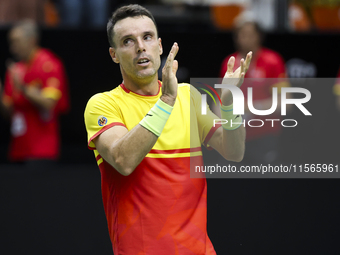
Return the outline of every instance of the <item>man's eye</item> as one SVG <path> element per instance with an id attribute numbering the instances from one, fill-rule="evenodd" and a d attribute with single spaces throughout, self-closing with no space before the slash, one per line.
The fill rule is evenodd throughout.
<path id="1" fill-rule="evenodd" d="M 153 37 L 151 35 L 147 35 L 143 38 L 146 40 L 149 40 Z"/>
<path id="2" fill-rule="evenodd" d="M 130 39 L 125 39 L 123 43 L 125 44 L 123 45 L 128 45 L 132 43 L 132 39 L 128 38 Z"/>

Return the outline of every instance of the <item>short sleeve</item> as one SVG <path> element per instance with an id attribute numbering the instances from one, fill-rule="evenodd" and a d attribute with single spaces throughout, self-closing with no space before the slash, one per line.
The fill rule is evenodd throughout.
<path id="1" fill-rule="evenodd" d="M 100 93 L 93 96 L 88 102 L 85 111 L 84 115 L 86 130 L 87 130 L 88 146 L 89 149 L 94 150 L 95 146 L 93 142 L 93 139 L 100 135 L 104 131 L 114 126 L 120 125 L 125 127 L 120 109 L 119 107 L 112 97 L 107 93 Z"/>
<path id="2" fill-rule="evenodd" d="M 197 119 L 199 135 L 200 137 L 200 141 L 204 146 L 208 147 L 208 143 L 210 139 L 214 133 L 221 125 L 219 124 L 214 125 L 214 119 L 219 119 L 219 117 L 214 114 L 210 109 L 208 105 L 209 104 L 206 104 L 207 110 L 207 114 L 203 115 L 201 113 L 201 98 L 202 100 L 201 94 L 195 87 L 191 86 L 190 87 L 190 91 L 191 99 L 195 109 Z"/>

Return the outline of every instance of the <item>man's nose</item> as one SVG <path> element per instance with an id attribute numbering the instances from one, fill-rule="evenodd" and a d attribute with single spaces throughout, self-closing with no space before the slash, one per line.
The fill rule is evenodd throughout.
<path id="1" fill-rule="evenodd" d="M 140 38 L 137 39 L 137 45 L 136 43 L 137 47 L 137 53 L 140 53 L 145 51 L 145 46 L 144 41 Z"/>

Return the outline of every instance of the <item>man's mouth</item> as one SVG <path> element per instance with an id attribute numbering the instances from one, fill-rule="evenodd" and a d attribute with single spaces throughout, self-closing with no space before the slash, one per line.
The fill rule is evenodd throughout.
<path id="1" fill-rule="evenodd" d="M 150 61 L 150 60 L 146 58 L 143 58 L 139 59 L 137 63 L 139 65 L 143 65 L 141 66 L 147 65 Z"/>

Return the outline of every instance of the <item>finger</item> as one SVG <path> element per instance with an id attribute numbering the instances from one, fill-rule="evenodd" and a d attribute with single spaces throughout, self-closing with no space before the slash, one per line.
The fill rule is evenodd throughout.
<path id="1" fill-rule="evenodd" d="M 245 62 L 243 58 L 242 58 L 240 62 L 240 69 L 241 67 L 240 72 L 240 76 L 241 78 L 241 74 L 245 72 L 245 63 L 244 65 Z"/>
<path id="2" fill-rule="evenodd" d="M 173 61 L 172 71 L 174 75 L 176 75 L 178 68 L 178 61 L 176 60 Z"/>
<path id="3" fill-rule="evenodd" d="M 247 54 L 246 58 L 245 63 L 246 72 L 247 71 L 251 62 L 252 56 L 252 51 L 251 51 Z"/>
<path id="4" fill-rule="evenodd" d="M 242 87 L 241 86 L 243 83 L 245 75 L 245 72 L 243 72 L 240 74 L 240 78 L 239 81 L 237 85 L 238 87 Z"/>
<path id="5" fill-rule="evenodd" d="M 174 59 L 178 51 L 178 47 L 177 43 L 174 43 L 167 58 L 167 60 L 164 66 L 164 70 L 172 70 L 169 68 L 172 68 Z"/>
<path id="6" fill-rule="evenodd" d="M 227 65 L 227 73 L 229 74 L 233 73 L 234 66 L 235 62 L 235 57 L 231 56 L 233 57 L 230 57 L 230 58 Z"/>
<path id="7" fill-rule="evenodd" d="M 179 47 L 177 42 L 175 42 L 173 46 L 174 47 L 173 58 L 175 58 L 179 50 Z"/>
<path id="8" fill-rule="evenodd" d="M 168 56 L 167 61 L 168 62 L 172 62 L 177 54 L 179 48 L 177 43 L 175 42 L 172 47 Z"/>

